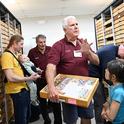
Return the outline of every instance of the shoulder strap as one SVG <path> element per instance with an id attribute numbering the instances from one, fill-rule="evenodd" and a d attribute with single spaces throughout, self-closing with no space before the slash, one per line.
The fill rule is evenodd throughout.
<path id="1" fill-rule="evenodd" d="M 15 55 L 10 51 L 8 50 L 4 51 L 7 52 L 11 53 L 14 57 L 19 63 L 21 65 L 22 65 Z"/>
<path id="2" fill-rule="evenodd" d="M 25 68 L 17 58 L 11 51 L 7 50 L 4 52 L 8 52 L 11 53 L 16 60 L 17 60 L 23 71 L 25 77 L 26 75 L 29 76 L 31 75 Z"/>

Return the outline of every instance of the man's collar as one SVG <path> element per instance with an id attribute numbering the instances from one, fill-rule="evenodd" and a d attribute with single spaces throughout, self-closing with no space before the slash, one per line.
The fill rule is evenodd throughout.
<path id="1" fill-rule="evenodd" d="M 44 54 L 46 49 L 46 47 L 44 51 L 40 50 L 37 45 L 36 47 L 36 51 L 41 53 Z"/>
<path id="2" fill-rule="evenodd" d="M 66 42 L 67 43 L 72 44 L 75 45 L 71 42 L 75 42 L 73 41 L 69 41 L 65 35 L 64 39 Z M 75 41 L 79 40 L 79 39 L 78 37 Z M 76 44 L 77 46 L 77 41 Z"/>

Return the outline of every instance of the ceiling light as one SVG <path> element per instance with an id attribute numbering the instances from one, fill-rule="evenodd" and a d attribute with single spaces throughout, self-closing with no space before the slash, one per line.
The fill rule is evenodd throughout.
<path id="1" fill-rule="evenodd" d="M 44 20 L 40 20 L 36 22 L 39 24 L 45 24 L 47 22 Z"/>

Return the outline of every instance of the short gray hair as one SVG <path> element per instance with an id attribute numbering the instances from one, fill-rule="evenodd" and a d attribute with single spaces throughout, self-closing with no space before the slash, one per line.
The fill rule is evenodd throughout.
<path id="1" fill-rule="evenodd" d="M 36 42 L 38 42 L 39 38 L 47 39 L 46 38 L 46 36 L 42 34 L 40 34 L 36 36 Z"/>
<path id="2" fill-rule="evenodd" d="M 68 16 L 64 18 L 62 24 L 63 29 L 67 27 L 65 26 L 68 26 L 68 20 L 72 19 L 76 19 L 76 17 L 74 16 Z"/>

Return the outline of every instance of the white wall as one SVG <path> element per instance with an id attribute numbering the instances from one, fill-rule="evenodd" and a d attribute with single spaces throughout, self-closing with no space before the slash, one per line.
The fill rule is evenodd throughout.
<path id="1" fill-rule="evenodd" d="M 35 43 L 35 39 L 36 35 L 41 34 L 42 34 L 46 35 L 47 39 L 47 45 L 48 45 L 52 46 L 55 42 L 64 37 L 64 33 L 62 28 L 62 24 L 61 23 L 64 17 L 62 16 L 59 16 L 55 17 L 42 17 L 38 18 L 22 19 L 20 20 L 22 25 L 22 33 L 25 40 L 24 45 L 24 53 L 28 53 L 29 49 L 30 49 L 36 45 Z M 92 15 L 88 15 L 90 16 L 76 16 L 77 19 L 79 23 L 80 31 L 80 35 L 79 37 L 83 38 L 87 38 L 87 39 L 89 43 L 94 42 L 92 46 L 92 47 L 95 51 L 95 39 L 94 24 L 94 20 Z M 44 20 L 45 20 L 45 22 L 41 21 Z"/>

